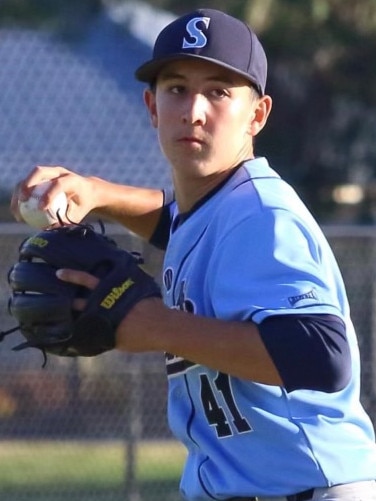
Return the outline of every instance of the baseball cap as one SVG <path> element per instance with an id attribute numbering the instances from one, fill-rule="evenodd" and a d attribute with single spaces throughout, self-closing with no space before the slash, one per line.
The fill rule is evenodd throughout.
<path id="1" fill-rule="evenodd" d="M 265 95 L 265 90 L 267 75 L 267 60 L 265 52 L 257 36 L 246 23 L 223 12 L 213 9 L 197 9 L 191 13 L 181 16 L 166 26 L 160 33 L 155 41 L 152 59 L 143 64 L 136 70 L 135 75 L 138 80 L 149 83 L 153 83 L 162 67 L 170 61 L 187 58 L 195 58 L 211 62 L 233 71 L 249 80 L 261 95 Z"/>

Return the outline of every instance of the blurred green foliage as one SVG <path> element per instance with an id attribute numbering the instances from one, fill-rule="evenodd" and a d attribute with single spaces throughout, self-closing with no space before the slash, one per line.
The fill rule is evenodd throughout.
<path id="1" fill-rule="evenodd" d="M 375 206 L 376 180 L 376 134 L 374 124 L 376 112 L 376 65 L 373 60 L 376 49 L 376 0 L 150 0 L 145 2 L 178 15 L 199 7 L 217 8 L 247 21 L 259 35 L 266 49 L 269 62 L 268 91 L 274 98 L 273 112 L 266 128 L 257 140 L 258 154 L 266 154 L 281 174 L 296 186 L 317 216 L 330 219 L 331 213 L 338 208 L 332 199 L 331 191 L 337 184 L 357 182 L 363 184 L 365 191 L 365 204 L 356 208 L 358 220 L 367 219 L 368 206 Z M 74 36 L 87 23 L 104 8 L 126 3 L 140 3 L 135 0 L 0 0 L 0 24 L 13 24 L 32 26 L 41 25 L 57 29 L 61 35 Z"/>

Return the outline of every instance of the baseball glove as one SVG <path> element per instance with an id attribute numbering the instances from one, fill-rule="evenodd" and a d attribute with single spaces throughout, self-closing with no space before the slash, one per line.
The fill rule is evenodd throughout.
<path id="1" fill-rule="evenodd" d="M 26 341 L 12 349 L 17 351 L 30 347 L 41 349 L 46 359 L 46 353 L 62 356 L 94 356 L 113 349 L 115 345 L 115 332 L 120 322 L 137 302 L 148 297 L 160 297 L 159 287 L 152 278 L 140 268 L 140 260 L 133 254 L 119 248 L 115 242 L 103 233 L 97 233 L 90 225 L 73 225 L 44 230 L 25 240 L 20 246 L 18 262 L 9 270 L 8 277 L 11 293 L 9 301 L 9 312 L 18 322 L 19 326 L 1 334 L 4 336 L 19 329 Z M 62 281 L 56 277 L 56 271 L 61 268 L 69 268 L 88 272 L 100 279 L 98 286 L 92 291 L 80 286 Z M 75 310 L 73 303 L 78 298 L 84 298 L 87 304 L 82 311 Z"/>

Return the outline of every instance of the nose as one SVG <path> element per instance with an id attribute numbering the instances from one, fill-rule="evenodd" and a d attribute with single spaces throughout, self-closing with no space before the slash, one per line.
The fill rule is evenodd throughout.
<path id="1" fill-rule="evenodd" d="M 187 96 L 182 114 L 182 122 L 196 125 L 198 124 L 201 125 L 206 122 L 207 102 L 206 98 L 201 94 L 196 94 Z"/>

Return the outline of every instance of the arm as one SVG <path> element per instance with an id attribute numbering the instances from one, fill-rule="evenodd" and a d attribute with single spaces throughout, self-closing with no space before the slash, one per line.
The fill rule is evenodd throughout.
<path id="1" fill-rule="evenodd" d="M 164 306 L 161 300 L 155 299 L 147 299 L 136 304 L 119 326 L 117 333 L 117 340 L 116 347 L 120 350 L 133 352 L 154 351 L 168 352 L 199 364 L 205 365 L 214 369 L 231 375 L 265 384 L 284 386 L 281 378 L 261 338 L 256 324 L 249 322 L 233 322 L 193 315 Z"/>
<path id="2" fill-rule="evenodd" d="M 116 331 L 116 348 L 122 351 L 138 353 L 151 351 L 160 352 L 167 352 L 198 364 L 205 365 L 219 371 L 243 378 L 266 384 L 277 385 L 283 385 L 282 380 L 262 340 L 256 324 L 249 322 L 226 321 L 191 314 L 165 306 L 162 300 L 158 298 L 148 298 L 136 303 L 120 323 Z M 92 291 L 98 286 L 99 280 L 94 276 L 85 272 L 69 269 L 61 269 L 57 272 L 59 279 L 86 287 Z M 75 309 L 82 310 L 85 306 L 86 300 L 75 299 Z"/>
<path id="3" fill-rule="evenodd" d="M 118 222 L 145 239 L 149 239 L 153 233 L 159 220 L 163 202 L 163 191 L 155 189 L 140 188 L 112 183 L 96 177 L 87 177 L 77 174 L 62 167 L 39 167 L 33 169 L 29 175 L 17 185 L 13 194 L 10 208 L 16 220 L 22 221 L 18 208 L 18 200 L 27 199 L 35 185 L 47 180 L 51 180 L 51 186 L 40 201 L 40 208 L 44 209 L 59 192 L 64 191 L 68 198 L 69 207 L 67 215 L 71 221 L 80 222 L 90 213 Z"/>
<path id="4" fill-rule="evenodd" d="M 96 198 L 97 204 L 93 211 L 96 215 L 113 220 L 124 226 L 144 239 L 149 240 L 153 234 L 159 221 L 163 205 L 163 192 L 160 190 L 135 187 L 110 183 L 101 179 L 95 178 L 90 178 L 89 180 Z"/>

